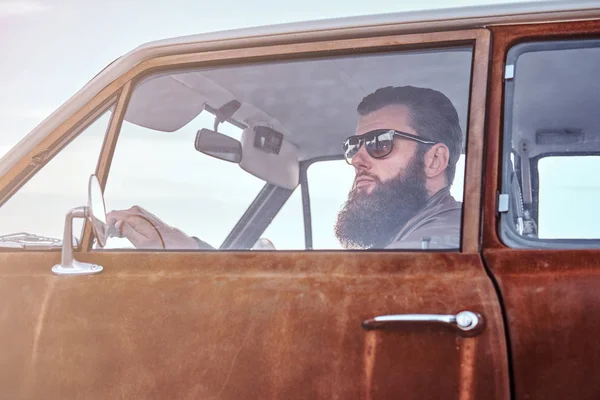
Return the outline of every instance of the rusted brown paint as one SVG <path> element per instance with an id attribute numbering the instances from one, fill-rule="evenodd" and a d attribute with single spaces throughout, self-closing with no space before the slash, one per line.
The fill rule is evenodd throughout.
<path id="1" fill-rule="evenodd" d="M 475 399 L 475 386 L 477 374 L 475 369 L 477 365 L 477 338 L 471 337 L 459 338 L 458 346 L 460 346 L 460 358 L 459 381 L 459 400 L 471 400 Z"/>
<path id="2" fill-rule="evenodd" d="M 365 332 L 364 357 L 363 363 L 364 367 L 364 377 L 365 381 L 364 386 L 364 398 L 368 400 L 372 399 L 371 395 L 373 387 L 373 373 L 375 365 L 377 350 L 377 332 L 373 331 Z"/>
<path id="3" fill-rule="evenodd" d="M 508 399 L 504 337 L 497 300 L 476 254 L 442 253 L 234 253 L 227 255 L 212 253 L 103 253 L 78 254 L 81 259 L 100 263 L 106 270 L 99 275 L 84 277 L 57 277 L 50 274 L 50 267 L 59 260 L 59 253 L 0 253 L 0 281 L 9 289 L 0 306 L 0 314 L 14 329 L 0 331 L 0 341 L 12 349 L 11 356 L 30 361 L 35 327 L 44 295 L 49 297 L 33 364 L 3 363 L 0 377 L 6 377 L 9 368 L 13 379 L 3 381 L 3 393 L 14 398 L 25 389 L 34 398 L 84 398 L 159 397 L 186 398 L 387 399 L 404 395 L 413 398 L 460 398 L 459 376 L 472 380 L 466 385 L 473 398 Z M 453 330 L 437 326 L 409 326 L 396 330 L 365 332 L 360 321 L 381 314 L 421 312 L 454 313 L 466 308 L 487 316 L 489 323 L 477 340 L 477 348 L 467 348 Z"/>
<path id="4" fill-rule="evenodd" d="M 485 258 L 501 288 L 509 328 L 516 399 L 558 398 L 596 399 L 600 397 L 600 388 L 596 383 L 600 362 L 600 325 L 596 316 L 600 314 L 600 276 L 599 261 L 600 251 L 545 251 L 504 249 L 486 251 Z"/>
<path id="5" fill-rule="evenodd" d="M 488 126 L 486 140 L 486 171 L 484 199 L 483 255 L 487 265 L 499 285 L 508 324 L 513 374 L 515 399 L 600 399 L 600 390 L 596 382 L 600 361 L 600 326 L 594 316 L 600 312 L 600 251 L 596 250 L 522 250 L 505 248 L 497 234 L 496 198 L 501 179 L 503 82 L 502 78 L 506 53 L 514 45 L 523 41 L 596 37 L 600 34 L 600 20 L 583 22 L 543 24 L 528 26 L 508 26 L 492 27 L 493 45 L 490 93 L 488 99 Z"/>

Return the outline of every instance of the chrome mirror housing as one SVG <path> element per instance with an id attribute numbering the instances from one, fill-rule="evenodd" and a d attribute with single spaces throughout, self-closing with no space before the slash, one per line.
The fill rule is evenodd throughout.
<path id="1" fill-rule="evenodd" d="M 52 272 L 58 275 L 82 275 L 99 273 L 103 270 L 102 266 L 78 261 L 74 259 L 73 255 L 72 232 L 72 223 L 74 218 L 85 218 L 92 224 L 92 228 L 98 242 L 101 247 L 105 245 L 107 236 L 106 211 L 101 186 L 96 176 L 93 173 L 90 177 L 88 187 L 88 205 L 75 208 L 69 211 L 66 216 L 63 238 L 63 243 L 61 259 L 61 263 L 52 267 Z"/>

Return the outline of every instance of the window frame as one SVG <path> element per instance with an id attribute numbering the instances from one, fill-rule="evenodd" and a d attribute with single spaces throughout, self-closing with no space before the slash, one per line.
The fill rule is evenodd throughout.
<path id="1" fill-rule="evenodd" d="M 511 220 L 512 212 L 500 212 L 499 216 L 498 233 L 501 242 L 510 248 L 527 249 L 600 249 L 600 239 L 548 239 L 530 238 L 519 235 Z M 504 98 L 502 105 L 502 148 L 500 193 L 508 194 L 510 203 L 512 203 L 510 186 L 512 170 L 510 156 L 512 150 L 512 133 L 515 80 L 503 78 L 504 82 L 503 86 Z M 538 51 L 583 49 L 592 48 L 600 48 L 600 40 L 597 36 L 593 38 L 555 39 L 545 40 L 538 38 L 534 40 L 520 43 L 510 47 L 507 52 L 505 65 L 517 65 L 518 59 L 522 54 Z M 555 156 L 566 156 L 587 155 L 582 152 L 567 153 L 563 152 L 545 152 L 528 159 L 530 163 L 532 193 L 539 193 L 539 176 L 537 166 L 540 159 L 544 157 Z M 532 204 L 536 223 L 539 216 L 539 198 L 533 197 Z M 590 42 L 596 45 L 590 46 Z"/>
<path id="2" fill-rule="evenodd" d="M 266 183 L 232 229 L 218 249 L 219 250 L 232 250 L 239 246 L 250 248 L 260 237 L 290 198 L 294 191 L 279 187 L 275 185 Z M 247 223 L 252 220 L 252 224 Z"/>
<path id="3" fill-rule="evenodd" d="M 105 186 L 119 133 L 129 99 L 135 83 L 150 75 L 175 69 L 196 68 L 201 66 L 226 65 L 259 61 L 285 61 L 317 56 L 327 56 L 421 49 L 440 49 L 464 45 L 472 46 L 472 59 L 469 86 L 469 103 L 465 134 L 466 161 L 465 174 L 471 179 L 465 179 L 463 207 L 461 222 L 461 245 L 457 252 L 478 252 L 480 248 L 481 195 L 481 185 L 483 170 L 483 141 L 488 74 L 491 34 L 489 30 L 480 28 L 465 30 L 445 31 L 417 34 L 403 34 L 373 37 L 365 37 L 319 41 L 317 37 L 311 42 L 248 47 L 232 49 L 214 50 L 158 56 L 139 63 L 120 77 L 94 98 L 93 102 L 111 89 L 120 94 L 109 132 L 101 151 L 100 161 L 96 172 L 103 190 Z M 310 209 L 306 210 L 310 200 L 307 189 L 303 189 L 303 202 L 305 225 L 305 238 L 307 250 L 311 249 L 311 233 L 306 233 L 310 226 Z M 87 223 L 82 242 L 82 252 L 99 251 L 92 248 L 93 239 L 91 230 Z M 136 249 L 135 252 L 144 252 L 149 250 Z"/>
<path id="4" fill-rule="evenodd" d="M 310 186 L 308 182 L 308 169 L 314 164 L 321 162 L 343 160 L 344 158 L 343 153 L 337 156 L 336 155 L 316 157 L 305 161 L 301 163 L 301 176 L 305 185 L 305 195 L 303 192 L 303 205 L 305 216 L 305 224 L 306 246 L 306 250 L 321 251 L 331 251 L 322 249 L 316 250 L 314 248 L 312 229 L 312 213 L 310 207 Z M 340 251 L 338 250 L 330 250 L 333 251 Z"/>

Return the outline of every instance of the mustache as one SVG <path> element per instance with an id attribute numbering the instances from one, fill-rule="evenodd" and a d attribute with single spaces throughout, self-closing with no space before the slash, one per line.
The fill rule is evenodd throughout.
<path id="1" fill-rule="evenodd" d="M 374 174 L 367 172 L 360 172 L 355 175 L 354 183 L 355 182 L 360 178 L 367 177 L 373 180 L 377 183 L 380 183 L 380 179 Z"/>

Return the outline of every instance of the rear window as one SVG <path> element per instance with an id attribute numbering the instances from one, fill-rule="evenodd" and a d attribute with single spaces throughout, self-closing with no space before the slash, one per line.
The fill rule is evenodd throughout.
<path id="1" fill-rule="evenodd" d="M 538 163 L 539 183 L 539 222 L 538 237 L 544 239 L 558 239 L 562 238 L 575 239 L 591 239 L 600 238 L 600 214 L 598 210 L 598 201 L 600 197 L 600 186 L 597 175 L 600 170 L 600 156 L 576 156 L 554 156 L 541 158 Z"/>
<path id="2" fill-rule="evenodd" d="M 501 209 L 501 236 L 505 243 L 514 247 L 553 248 L 600 248 L 600 208 L 596 205 L 600 195 L 600 181 L 597 176 L 600 169 L 600 103 L 600 40 L 573 40 L 521 44 L 512 48 L 507 57 L 505 100 L 504 164 Z"/>

